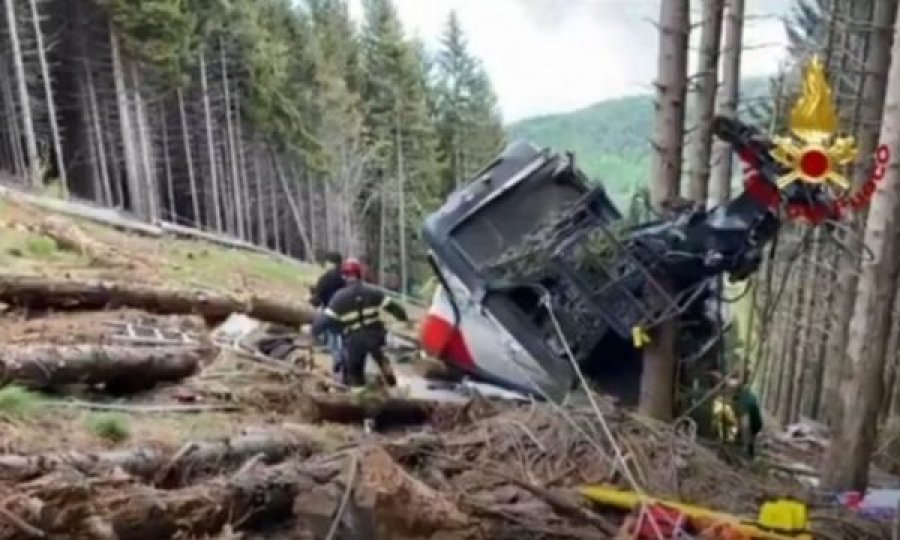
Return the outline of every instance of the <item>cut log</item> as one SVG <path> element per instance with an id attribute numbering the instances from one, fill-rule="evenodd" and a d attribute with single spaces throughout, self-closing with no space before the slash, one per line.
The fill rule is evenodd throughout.
<path id="1" fill-rule="evenodd" d="M 232 313 L 244 313 L 256 319 L 295 327 L 312 321 L 315 312 L 309 306 L 254 296 L 244 299 L 224 293 L 156 287 L 137 283 L 114 282 L 99 280 L 70 280 L 30 275 L 0 275 L 0 301 L 14 306 L 38 309 L 80 310 L 130 307 L 160 314 L 198 314 L 210 321 L 216 322 L 224 320 Z"/>
<path id="2" fill-rule="evenodd" d="M 355 396 L 345 393 L 310 393 L 309 398 L 313 405 L 312 420 L 346 424 L 362 424 L 367 420 L 372 421 L 376 429 L 381 430 L 397 426 L 407 426 L 427 424 L 442 425 L 447 424 L 448 417 L 456 416 L 466 408 L 467 402 L 442 402 L 411 399 L 359 396 Z"/>
<path id="3" fill-rule="evenodd" d="M 156 348 L 94 345 L 62 345 L 43 344 L 39 345 L 12 345 L 0 348 L 0 373 L 6 383 L 13 383 L 35 389 L 46 389 L 73 384 L 103 385 L 111 391 L 135 391 L 149 388 L 161 382 L 179 381 L 195 373 L 202 359 L 212 353 L 212 349 L 204 346 L 193 346 Z"/>
<path id="4" fill-rule="evenodd" d="M 100 452 L 68 451 L 26 455 L 12 454 L 0 455 L 0 480 L 17 482 L 30 480 L 54 471 L 70 468 L 89 476 L 99 476 L 118 468 L 133 476 L 167 486 L 183 484 L 186 480 L 205 473 L 220 472 L 239 465 L 260 454 L 264 463 L 270 464 L 282 461 L 289 456 L 305 458 L 322 450 L 322 442 L 295 432 L 265 429 L 226 439 L 206 441 L 189 442 L 180 448 L 168 447 L 147 447 Z"/>
<path id="5" fill-rule="evenodd" d="M 459 531 L 469 524 L 468 517 L 449 500 L 409 475 L 380 448 L 371 448 L 354 454 L 344 453 L 301 462 L 293 461 L 273 466 L 256 466 L 243 469 L 229 479 L 218 479 L 179 489 L 163 490 L 139 484 L 106 482 L 85 482 L 77 478 L 47 476 L 37 481 L 20 485 L 20 492 L 29 495 L 18 498 L 6 497 L 6 509 L 20 520 L 52 537 L 62 534 L 69 538 L 98 538 L 103 537 L 138 540 L 199 536 L 216 533 L 228 524 L 237 529 L 251 529 L 292 520 L 296 538 L 322 538 L 338 513 L 344 526 L 338 528 L 336 538 L 351 538 L 350 529 L 390 531 L 409 534 L 408 538 L 426 538 L 435 531 Z M 21 538 L 22 530 L 0 519 L 0 540 Z M 354 488 L 346 498 L 348 484 Z"/>

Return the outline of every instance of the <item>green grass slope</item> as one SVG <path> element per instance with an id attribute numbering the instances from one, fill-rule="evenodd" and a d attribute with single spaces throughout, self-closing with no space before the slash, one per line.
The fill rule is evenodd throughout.
<path id="1" fill-rule="evenodd" d="M 574 152 L 579 167 L 593 180 L 603 182 L 617 204 L 621 206 L 635 187 L 647 184 L 650 167 L 651 146 L 650 141 L 654 125 L 654 109 L 653 96 L 648 94 L 631 96 L 602 101 L 588 107 L 569 112 L 528 118 L 509 125 L 506 130 L 510 140 L 522 139 L 560 151 L 566 150 Z M 748 78 L 742 84 L 742 99 L 754 99 L 766 95 L 768 88 L 768 78 Z M 691 118 L 692 113 L 690 105 L 686 114 Z"/>

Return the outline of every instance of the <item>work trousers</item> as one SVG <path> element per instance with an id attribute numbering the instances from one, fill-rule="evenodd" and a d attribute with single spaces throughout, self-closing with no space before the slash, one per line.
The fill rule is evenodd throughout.
<path id="1" fill-rule="evenodd" d="M 348 385 L 352 387 L 360 387 L 365 385 L 365 369 L 367 357 L 371 355 L 380 369 L 388 385 L 392 386 L 396 385 L 396 379 L 388 359 L 385 355 L 383 349 L 387 337 L 383 330 L 375 328 L 364 328 L 356 331 L 349 332 L 344 336 L 345 372 Z"/>
<path id="2" fill-rule="evenodd" d="M 327 347 L 332 360 L 332 365 L 333 373 L 338 374 L 342 372 L 343 368 L 343 358 L 342 341 L 343 337 L 340 331 L 331 329 L 327 329 L 314 337 Z M 319 308 L 320 313 L 325 308 Z"/>

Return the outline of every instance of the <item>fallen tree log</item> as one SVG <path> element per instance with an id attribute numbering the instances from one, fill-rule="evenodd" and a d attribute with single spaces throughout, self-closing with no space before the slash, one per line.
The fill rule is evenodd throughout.
<path id="1" fill-rule="evenodd" d="M 91 345 L 62 345 L 43 344 L 39 345 L 11 345 L 0 348 L 0 376 L 5 384 L 13 383 L 35 389 L 46 389 L 73 384 L 104 385 L 109 391 L 135 391 L 150 388 L 161 382 L 178 381 L 196 373 L 202 359 L 212 353 L 212 348 L 204 346 L 163 347 L 159 348 Z"/>
<path id="2" fill-rule="evenodd" d="M 447 402 L 379 396 L 354 396 L 348 393 L 325 393 L 314 392 L 307 395 L 312 404 L 311 421 L 323 421 L 344 424 L 361 424 L 370 419 L 375 430 L 383 430 L 395 427 L 428 424 L 438 428 L 455 423 L 455 419 L 465 412 L 469 402 Z"/>
<path id="3" fill-rule="evenodd" d="M 221 321 L 233 313 L 243 313 L 260 320 L 291 326 L 296 326 L 311 322 L 315 313 L 310 306 L 254 296 L 244 299 L 228 294 L 215 292 L 157 287 L 136 283 L 113 282 L 100 280 L 70 280 L 31 275 L 2 275 L 0 279 L 0 301 L 15 306 L 36 309 L 82 310 L 89 309 L 112 309 L 126 307 L 135 308 L 158 314 L 198 314 L 211 321 Z"/>
<path id="4" fill-rule="evenodd" d="M 140 484 L 105 482 L 86 482 L 73 478 L 47 476 L 37 481 L 20 485 L 18 497 L 6 497 L 6 509 L 29 528 L 41 531 L 47 536 L 63 533 L 70 538 L 113 538 L 133 540 L 151 540 L 218 533 L 228 524 L 237 529 L 251 529 L 283 522 L 292 527 L 296 538 L 323 538 L 336 517 L 343 525 L 336 528 L 336 538 L 353 538 L 352 531 L 379 530 L 381 538 L 389 530 L 391 537 L 426 538 L 436 531 L 460 531 L 470 524 L 469 518 L 448 499 L 408 474 L 382 449 L 376 447 L 299 462 L 292 461 L 273 466 L 255 466 L 243 469 L 230 478 L 214 480 L 179 489 L 163 490 Z M 22 538 L 22 528 L 0 519 L 0 540 Z"/>
<path id="5" fill-rule="evenodd" d="M 207 473 L 218 472 L 237 466 L 258 455 L 263 463 L 270 464 L 282 461 L 289 456 L 305 458 L 322 450 L 323 443 L 311 437 L 292 431 L 266 429 L 219 440 L 191 441 L 180 447 L 146 447 L 99 452 L 71 451 L 31 454 L 12 454 L 0 455 L 0 480 L 22 482 L 59 470 L 71 468 L 86 476 L 99 476 L 118 469 L 146 481 L 153 481 L 164 486 L 181 485 L 190 478 Z"/>

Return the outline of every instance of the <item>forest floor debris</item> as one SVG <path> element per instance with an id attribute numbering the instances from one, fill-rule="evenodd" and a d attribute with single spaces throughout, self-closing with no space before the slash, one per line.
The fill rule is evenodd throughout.
<path id="1" fill-rule="evenodd" d="M 379 389 L 354 398 L 330 378 L 327 356 L 294 328 L 281 353 L 212 345 L 210 317 L 195 308 L 164 316 L 145 304 L 87 301 L 90 290 L 71 293 L 67 302 L 38 306 L 20 294 L 8 294 L 0 316 L 0 359 L 6 368 L 0 403 L 0 538 L 162 539 L 167 538 L 368 538 L 366 530 L 388 539 L 425 538 L 612 538 L 624 518 L 620 513 L 588 504 L 575 490 L 586 483 L 613 483 L 627 488 L 627 476 L 591 408 L 569 407 L 565 411 L 526 400 L 475 395 L 445 402 L 387 395 Z M 0 232 L 0 263 L 34 283 L 112 282 L 115 288 L 210 291 L 214 298 L 290 298 L 301 302 L 312 277 L 258 255 L 236 252 L 196 242 L 174 241 L 168 245 L 82 223 L 49 220 L 27 208 L 5 203 Z M 761 500 L 787 494 L 811 501 L 810 490 L 794 479 L 731 463 L 679 431 L 604 404 L 600 405 L 631 475 L 649 494 L 754 517 Z M 124 350 L 140 359 L 157 358 L 161 344 L 182 340 L 184 371 L 124 395 L 113 395 L 92 383 L 107 382 L 86 373 L 118 374 L 114 355 L 83 354 Z M 814 523 L 824 538 L 880 538 L 877 526 L 837 509 L 816 509 Z M 412 363 L 398 364 L 398 377 L 412 380 L 431 368 L 413 357 Z M 98 370 L 75 369 L 78 360 Z M 211 319 L 227 319 L 230 307 Z M 203 298 L 198 292 L 181 306 Z M 121 268 L 130 268 L 125 284 Z"/>

